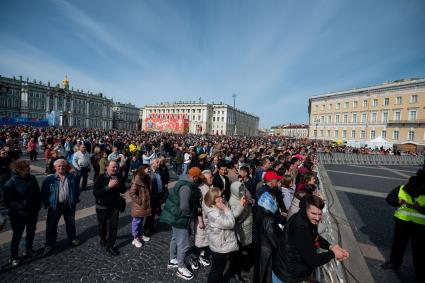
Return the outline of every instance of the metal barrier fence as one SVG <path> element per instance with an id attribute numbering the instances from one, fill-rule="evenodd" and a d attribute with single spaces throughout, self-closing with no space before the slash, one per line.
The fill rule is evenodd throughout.
<path id="1" fill-rule="evenodd" d="M 315 274 L 315 279 L 319 282 L 330 282 L 332 283 L 337 282 L 341 283 L 344 282 L 348 282 L 346 276 L 342 263 L 334 259 L 328 263 L 316 269 Z M 328 208 L 329 203 L 330 202 L 326 201 L 327 205 L 323 208 L 322 220 L 318 228 L 320 235 L 331 243 L 336 245 L 339 241 L 338 236 L 338 227 L 335 226 Z M 325 189 L 319 172 L 318 172 L 317 176 L 319 180 L 319 188 L 322 193 L 325 197 L 327 194 Z"/>
<path id="2" fill-rule="evenodd" d="M 424 164 L 424 156 L 416 156 L 406 155 L 398 156 L 392 155 L 370 154 L 339 153 L 318 153 L 318 157 L 321 164 L 325 165 L 330 164 L 342 164 L 365 165 L 420 165 Z"/>

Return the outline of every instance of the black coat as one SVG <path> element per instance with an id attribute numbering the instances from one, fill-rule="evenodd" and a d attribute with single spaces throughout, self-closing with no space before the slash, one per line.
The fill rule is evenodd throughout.
<path id="1" fill-rule="evenodd" d="M 230 181 L 228 177 L 226 176 L 224 176 L 225 182 L 225 184 L 224 184 L 222 179 L 219 174 L 215 174 L 213 177 L 213 186 L 218 188 L 221 190 L 224 197 L 226 201 L 228 201 L 230 197 Z"/>
<path id="2" fill-rule="evenodd" d="M 125 193 L 126 189 L 124 177 L 117 175 L 119 182 L 118 186 L 112 188 L 108 188 L 108 184 L 111 178 L 108 174 L 102 174 L 104 175 L 99 175 L 96 179 L 93 190 L 94 195 L 96 200 L 96 204 L 109 208 L 117 208 L 119 204 L 120 194 Z"/>
<path id="3" fill-rule="evenodd" d="M 317 253 L 318 246 L 325 250 L 329 250 L 329 243 L 318 234 L 317 230 L 317 226 L 312 225 L 308 219 L 304 208 L 290 218 L 284 229 L 282 237 L 280 237 L 277 251 L 274 256 L 273 261 L 273 271 L 278 278 L 285 282 L 297 282 L 309 280 L 314 269 L 329 262 L 334 257 L 334 253 L 329 251 Z"/>
<path id="4" fill-rule="evenodd" d="M 272 282 L 271 278 L 272 276 L 272 260 L 274 251 L 276 251 L 278 244 L 278 240 L 281 234 L 281 230 L 278 225 L 276 214 L 269 211 L 260 206 L 258 206 L 256 210 L 255 219 L 255 230 L 254 230 L 256 241 L 255 245 L 256 249 L 254 271 L 254 282 L 259 283 L 267 282 Z"/>
<path id="5" fill-rule="evenodd" d="M 16 213 L 27 216 L 31 213 L 38 212 L 41 208 L 41 192 L 38 183 L 34 175 L 29 175 L 28 178 L 22 178 L 18 175 L 12 173 L 12 177 L 4 184 L 3 191 L 3 199 L 4 203 L 9 209 L 9 213 Z"/>

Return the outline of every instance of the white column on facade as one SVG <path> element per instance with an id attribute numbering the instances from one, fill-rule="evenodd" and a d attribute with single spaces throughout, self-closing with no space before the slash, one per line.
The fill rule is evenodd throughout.
<path id="1" fill-rule="evenodd" d="M 73 125 L 74 108 L 74 97 L 71 96 L 70 103 L 70 108 L 68 114 L 69 112 L 68 123 L 69 121 L 68 126 L 72 127 Z"/>
<path id="2" fill-rule="evenodd" d="M 86 113 L 85 124 L 88 129 L 90 126 L 89 121 L 90 123 L 90 115 L 89 111 L 90 107 L 89 108 L 90 102 L 91 101 L 85 101 L 86 107 L 85 115 Z"/>
<path id="3" fill-rule="evenodd" d="M 45 108 L 46 106 L 45 111 L 47 115 L 48 115 L 50 111 L 50 99 L 51 95 L 52 94 L 48 93 L 46 95 L 46 104 Z"/>
<path id="4" fill-rule="evenodd" d="M 54 95 L 54 106 L 53 110 L 56 111 L 58 111 L 58 99 L 57 95 Z"/>
<path id="5" fill-rule="evenodd" d="M 20 115 L 23 117 L 28 117 L 28 88 L 24 87 L 21 90 L 21 111 Z"/>

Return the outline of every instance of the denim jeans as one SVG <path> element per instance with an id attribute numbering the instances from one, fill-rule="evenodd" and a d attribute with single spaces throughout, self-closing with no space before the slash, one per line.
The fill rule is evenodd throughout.
<path id="1" fill-rule="evenodd" d="M 275 274 L 276 273 L 272 272 L 272 283 L 283 283 L 283 281 L 278 278 Z"/>
<path id="2" fill-rule="evenodd" d="M 26 250 L 32 249 L 35 235 L 36 226 L 38 218 L 38 211 L 31 212 L 26 215 L 21 214 L 17 212 L 11 211 L 9 213 L 9 217 L 13 232 L 11 244 L 11 257 L 15 259 L 18 258 L 19 243 L 20 243 L 24 231 L 26 228 Z"/>
<path id="3" fill-rule="evenodd" d="M 80 191 L 88 189 L 87 188 L 88 176 L 90 169 L 89 167 L 83 167 L 79 170 L 77 170 L 76 175 L 76 182 L 80 187 L 80 181 L 82 177 L 82 182 Z"/>
<path id="4" fill-rule="evenodd" d="M 132 232 L 133 238 L 137 238 L 143 235 L 144 230 L 143 223 L 144 217 L 133 217 L 132 219 L 132 223 L 131 228 L 132 226 Z"/>
<path id="5" fill-rule="evenodd" d="M 67 237 L 69 241 L 73 241 L 76 237 L 75 218 L 75 210 L 71 209 L 68 203 L 58 203 L 55 210 L 51 207 L 48 209 L 46 231 L 46 246 L 54 247 L 57 237 L 57 229 L 58 223 L 62 215 L 63 215 L 66 227 L 66 231 Z"/>
<path id="6" fill-rule="evenodd" d="M 172 227 L 172 236 L 170 244 L 170 260 L 176 258 L 178 262 L 178 267 L 186 267 L 185 264 L 185 259 L 187 251 L 190 249 L 189 236 L 189 231 L 188 229 L 184 229 Z"/>
<path id="7" fill-rule="evenodd" d="M 182 175 L 183 175 L 187 174 L 188 168 L 190 164 L 191 163 L 183 163 L 183 170 Z"/>

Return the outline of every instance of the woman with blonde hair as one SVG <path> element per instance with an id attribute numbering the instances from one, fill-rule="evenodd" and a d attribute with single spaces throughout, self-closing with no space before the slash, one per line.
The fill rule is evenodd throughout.
<path id="1" fill-rule="evenodd" d="M 212 257 L 212 264 L 208 278 L 208 283 L 218 282 L 222 282 L 223 274 L 227 261 L 230 261 L 232 267 L 235 253 L 238 249 L 238 245 L 234 229 L 235 225 L 235 218 L 230 208 L 224 200 L 221 190 L 216 187 L 212 187 L 206 194 L 204 198 L 205 207 L 204 205 L 206 218 L 208 219 L 207 234 Z"/>

